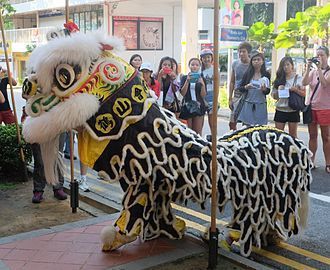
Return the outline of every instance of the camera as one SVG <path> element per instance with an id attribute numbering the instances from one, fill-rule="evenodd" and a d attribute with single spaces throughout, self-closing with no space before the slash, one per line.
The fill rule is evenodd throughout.
<path id="1" fill-rule="evenodd" d="M 316 65 L 319 65 L 320 61 L 319 61 L 318 57 L 313 57 L 310 59 L 309 60 Z"/>
<path id="2" fill-rule="evenodd" d="M 168 75 L 172 72 L 172 69 L 167 67 L 164 67 L 163 70 L 164 73 Z"/>

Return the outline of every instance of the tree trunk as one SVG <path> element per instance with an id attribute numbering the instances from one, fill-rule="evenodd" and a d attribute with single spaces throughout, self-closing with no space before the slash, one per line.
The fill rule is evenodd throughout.
<path id="1" fill-rule="evenodd" d="M 306 35 L 304 35 L 302 39 L 303 45 L 304 58 L 306 59 L 307 57 L 308 40 L 308 36 Z"/>

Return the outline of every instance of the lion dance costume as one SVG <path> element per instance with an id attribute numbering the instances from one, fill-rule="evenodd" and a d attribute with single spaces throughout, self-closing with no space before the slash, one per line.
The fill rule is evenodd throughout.
<path id="1" fill-rule="evenodd" d="M 159 107 L 156 102 L 149 94 L 148 87 L 135 69 L 114 54 L 121 46 L 117 39 L 104 37 L 101 33 L 89 34 L 75 33 L 70 36 L 58 35 L 52 40 L 34 50 L 28 62 L 28 79 L 24 84 L 23 90 L 29 98 L 26 108 L 28 116 L 23 128 L 23 136 L 29 143 L 40 143 L 42 151 L 47 181 L 53 184 L 56 180 L 56 164 L 58 160 L 58 138 L 60 133 L 81 126 L 86 127 L 79 137 L 79 155 L 83 163 L 106 176 L 112 181 L 119 181 L 124 193 L 122 201 L 123 209 L 115 225 L 117 229 L 116 241 L 103 248 L 107 250 L 115 249 L 121 245 L 134 239 L 138 236 L 143 240 L 154 239 L 163 234 L 172 239 L 179 239 L 184 236 L 185 224 L 173 214 L 171 203 L 191 200 L 203 206 L 211 194 L 211 144 L 177 120 L 173 114 Z M 242 129 L 218 140 L 217 151 L 218 169 L 217 173 L 218 207 L 221 212 L 227 202 L 231 201 L 233 212 L 231 227 L 239 231 L 239 240 L 241 253 L 246 256 L 250 254 L 253 244 L 259 247 L 271 232 L 285 240 L 292 234 L 296 234 L 306 220 L 308 192 L 311 180 L 311 154 L 302 142 L 277 129 L 263 126 Z"/>

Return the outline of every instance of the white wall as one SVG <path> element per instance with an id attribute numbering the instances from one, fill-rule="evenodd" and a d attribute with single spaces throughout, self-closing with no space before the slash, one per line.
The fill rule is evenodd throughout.
<path id="1" fill-rule="evenodd" d="M 174 57 L 180 63 L 181 43 L 181 7 L 178 6 L 174 7 L 166 3 L 164 4 L 155 2 L 151 4 L 145 5 L 141 5 L 130 1 L 128 2 L 120 2 L 118 6 L 114 11 L 112 15 L 115 16 L 130 16 L 153 17 L 163 17 L 163 50 L 153 51 L 141 51 L 137 50 L 131 51 L 127 51 L 123 52 L 120 56 L 129 62 L 130 56 L 136 53 L 141 55 L 144 62 L 150 62 L 154 67 L 154 71 L 158 66 L 159 62 L 162 57 L 167 56 Z M 174 33 L 172 30 L 175 24 Z M 112 17 L 110 23 L 112 26 Z M 109 32 L 112 33 L 112 28 Z"/>
<path id="2" fill-rule="evenodd" d="M 201 22 L 199 25 L 199 29 L 197 30 L 208 30 L 209 35 L 209 39 L 212 43 L 213 41 L 213 27 L 214 29 L 213 21 L 214 13 L 213 9 L 209 8 L 204 8 L 202 9 L 201 10 L 201 17 L 199 18 Z"/>
<path id="3" fill-rule="evenodd" d="M 50 27 L 63 28 L 64 26 L 65 20 L 65 16 L 54 16 L 52 17 L 47 17 L 39 18 L 39 27 Z"/>

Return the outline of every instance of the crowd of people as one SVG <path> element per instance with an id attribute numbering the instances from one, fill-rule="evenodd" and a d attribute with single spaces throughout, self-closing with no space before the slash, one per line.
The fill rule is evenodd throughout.
<path id="1" fill-rule="evenodd" d="M 285 56 L 281 61 L 272 82 L 270 73 L 266 70 L 264 54 L 253 50 L 251 44 L 243 41 L 238 47 L 238 53 L 239 59 L 233 62 L 230 74 L 230 84 L 228 88 L 230 113 L 229 126 L 230 130 L 236 130 L 238 122 L 245 126 L 264 125 L 268 124 L 267 97 L 269 93 L 276 102 L 274 120 L 276 129 L 284 130 L 287 124 L 289 134 L 297 138 L 298 123 L 303 109 L 298 109 L 292 105 L 293 96 L 297 96 L 311 105 L 313 121 L 308 123 L 309 139 L 309 147 L 313 154 L 314 163 L 317 146 L 318 131 L 320 127 L 325 161 L 325 171 L 330 174 L 330 75 L 328 62 L 329 52 L 328 47 L 320 46 L 316 52 L 316 57 L 307 60 L 305 74 L 297 74 L 291 56 Z M 213 52 L 209 49 L 205 49 L 200 52 L 200 58 L 191 58 L 188 62 L 189 73 L 185 74 L 179 74 L 177 62 L 172 57 L 166 56 L 161 59 L 158 68 L 154 74 L 151 64 L 143 61 L 142 56 L 136 54 L 131 57 L 130 64 L 135 68 L 140 71 L 155 98 L 159 99 L 159 104 L 165 108 L 175 113 L 176 117 L 186 123 L 189 128 L 202 135 L 205 115 L 208 115 L 208 122 L 212 131 L 212 113 L 214 88 L 213 83 L 214 72 L 213 63 L 214 59 Z M 306 97 L 306 89 L 308 85 L 310 94 Z"/>
<path id="2" fill-rule="evenodd" d="M 300 120 L 301 110 L 294 109 L 290 103 L 290 96 L 297 95 L 303 98 L 306 96 L 306 86 L 308 86 L 310 94 L 306 98 L 306 104 L 310 104 L 312 113 L 312 122 L 308 123 L 309 141 L 309 147 L 313 154 L 313 160 L 315 168 L 315 156 L 318 146 L 318 130 L 321 130 L 322 146 L 324 155 L 326 172 L 330 174 L 330 68 L 328 64 L 329 52 L 328 47 L 320 46 L 316 52 L 316 57 L 307 60 L 305 74 L 297 74 L 291 57 L 286 56 L 281 60 L 272 84 L 269 72 L 266 71 L 264 55 L 258 51 L 253 52 L 252 47 L 248 42 L 243 42 L 238 47 L 238 53 L 239 59 L 232 63 L 231 78 L 228 89 L 230 114 L 229 125 L 230 130 L 236 130 L 238 123 L 246 126 L 263 125 L 268 124 L 267 100 L 266 96 L 270 94 L 276 101 L 276 109 L 274 117 L 275 127 L 283 131 L 288 124 L 288 131 L 293 137 L 297 137 L 298 124 Z M 159 103 L 163 107 L 173 112 L 178 119 L 186 123 L 188 127 L 201 136 L 206 114 L 212 131 L 212 113 L 214 89 L 214 70 L 213 66 L 214 56 L 210 49 L 203 49 L 199 58 L 193 57 L 188 61 L 189 73 L 180 75 L 178 64 L 174 58 L 166 56 L 161 59 L 158 67 L 155 72 L 150 62 L 144 62 L 142 56 L 137 54 L 133 54 L 129 62 L 140 74 L 148 86 L 151 94 Z M 40 203 L 43 199 L 43 192 L 46 185 L 42 163 L 40 146 L 36 144 L 31 146 L 34 159 L 33 188 L 32 203 Z M 8 99 L 7 88 L 9 81 L 7 71 L 0 67 L 0 124 L 15 124 L 15 119 Z M 69 138 L 68 133 L 61 135 L 59 148 L 64 158 L 70 158 Z M 59 172 L 59 184 L 53 187 L 55 197 L 60 200 L 68 198 L 63 190 L 64 176 Z M 81 175 L 78 186 L 84 191 L 90 191 L 87 182 L 87 166 L 81 163 L 80 167 Z M 12 78 L 12 85 L 17 85 L 16 81 Z M 23 113 L 22 123 L 25 117 Z"/>

